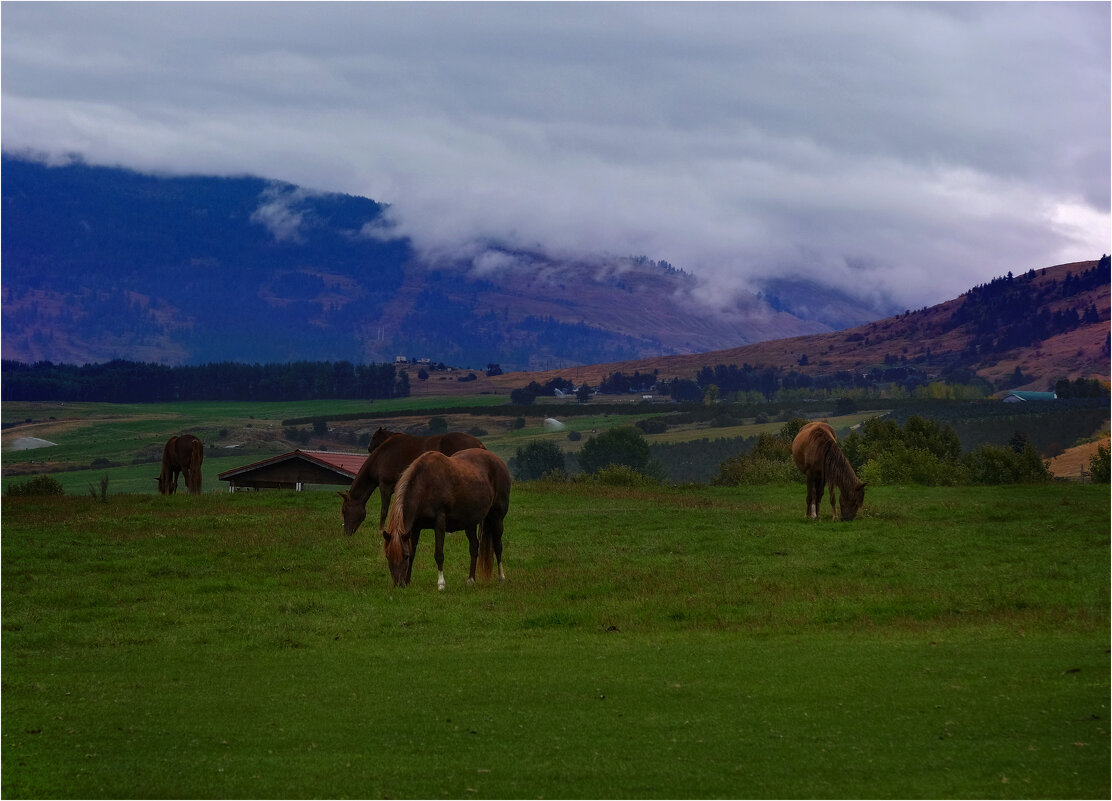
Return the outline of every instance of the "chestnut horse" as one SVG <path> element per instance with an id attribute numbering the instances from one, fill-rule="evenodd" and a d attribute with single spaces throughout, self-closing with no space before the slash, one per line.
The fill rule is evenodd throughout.
<path id="1" fill-rule="evenodd" d="M 852 521 L 863 503 L 866 483 L 860 482 L 838 443 L 831 426 L 824 422 L 812 422 L 804 425 L 793 440 L 792 453 L 796 466 L 806 475 L 807 491 L 807 517 L 818 520 L 820 505 L 825 487 L 829 487 L 832 515 L 844 521 Z M 840 503 L 835 507 L 835 489 L 841 493 Z"/>
<path id="2" fill-rule="evenodd" d="M 197 437 L 191 434 L 171 437 L 164 446 L 161 473 L 158 479 L 159 493 L 166 495 L 176 492 L 179 472 L 184 475 L 187 488 L 192 495 L 201 493 L 202 477 L 203 445 Z"/>
<path id="3" fill-rule="evenodd" d="M 461 450 L 450 457 L 437 452 L 428 452 L 421 455 L 408 467 L 397 483 L 396 496 L 383 532 L 385 552 L 395 586 L 405 586 L 410 582 L 413 564 L 421 530 L 431 528 L 435 530 L 435 559 L 438 571 L 438 590 L 446 588 L 443 570 L 445 532 L 465 531 L 470 547 L 470 570 L 467 584 L 474 584 L 477 560 L 484 579 L 489 579 L 492 573 L 492 557 L 497 559 L 499 581 L 505 578 L 502 563 L 503 522 L 508 510 L 511 479 L 506 463 L 483 447 Z"/>
<path id="4" fill-rule="evenodd" d="M 480 440 L 468 434 L 456 432 L 421 437 L 379 428 L 371 440 L 369 448 L 371 454 L 355 477 L 347 492 L 336 493 L 343 499 L 341 511 L 346 535 L 353 535 L 366 517 L 366 504 L 376 488 L 380 491 L 381 508 L 379 528 L 383 528 L 396 483 L 406 468 L 422 453 L 432 451 L 450 455 L 467 448 L 486 448 Z"/>

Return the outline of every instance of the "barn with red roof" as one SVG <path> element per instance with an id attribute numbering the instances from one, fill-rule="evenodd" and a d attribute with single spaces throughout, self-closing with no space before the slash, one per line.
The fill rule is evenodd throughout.
<path id="1" fill-rule="evenodd" d="M 245 488 L 256 489 L 271 488 L 300 490 L 306 485 L 320 484 L 349 486 L 368 457 L 368 453 L 348 453 L 321 451 L 307 451 L 298 449 L 294 451 L 220 473 L 218 479 L 229 482 L 229 491 Z"/>

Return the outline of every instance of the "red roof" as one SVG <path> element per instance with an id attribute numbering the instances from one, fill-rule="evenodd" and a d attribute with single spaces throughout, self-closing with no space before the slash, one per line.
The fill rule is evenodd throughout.
<path id="1" fill-rule="evenodd" d="M 353 479 L 368 457 L 369 453 L 347 453 L 323 451 L 304 451 L 299 449 L 294 451 L 220 473 L 218 479 L 227 480 L 242 473 L 289 460 L 300 459 L 326 467 Z"/>

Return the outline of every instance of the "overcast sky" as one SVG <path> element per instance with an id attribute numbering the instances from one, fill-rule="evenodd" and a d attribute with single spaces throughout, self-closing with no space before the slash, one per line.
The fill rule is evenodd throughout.
<path id="1" fill-rule="evenodd" d="M 1110 25 L 1110 3 L 334 3 L 2 3 L 2 138 L 4 150 L 80 154 L 91 163 L 176 173 L 251 174 L 392 203 L 392 222 L 426 253 L 482 257 L 482 243 L 492 239 L 561 256 L 587 253 L 661 258 L 706 280 L 707 296 L 719 299 L 759 277 L 780 274 L 812 275 L 848 287 L 874 287 L 908 308 L 935 303 L 1000 274 L 1101 256 L 1110 245 Z"/>

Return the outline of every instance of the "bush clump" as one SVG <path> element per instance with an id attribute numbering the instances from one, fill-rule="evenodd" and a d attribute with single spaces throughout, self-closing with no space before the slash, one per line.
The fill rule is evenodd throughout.
<path id="1" fill-rule="evenodd" d="M 793 440 L 807 420 L 797 417 L 787 420 L 776 435 L 765 433 L 759 435 L 752 449 L 723 461 L 719 466 L 719 473 L 712 482 L 716 485 L 727 486 L 800 482 L 806 480 L 794 463 L 791 450 Z"/>
<path id="2" fill-rule="evenodd" d="M 1106 448 L 1102 446 L 1098 446 L 1097 453 L 1092 456 L 1089 463 L 1091 479 L 1094 483 L 1102 483 L 1106 484 L 1110 483 L 1110 453 L 1110 449 Z"/>
<path id="3" fill-rule="evenodd" d="M 46 475 L 40 475 L 21 483 L 10 485 L 5 494 L 11 496 L 52 496 L 64 494 L 62 486 L 54 477 Z"/>
<path id="4" fill-rule="evenodd" d="M 565 470 L 565 454 L 554 442 L 547 440 L 535 440 L 523 447 L 517 448 L 515 456 L 510 459 L 510 467 L 516 480 L 523 481 L 530 481 L 540 479 L 546 475 L 558 471 L 562 474 Z"/>

